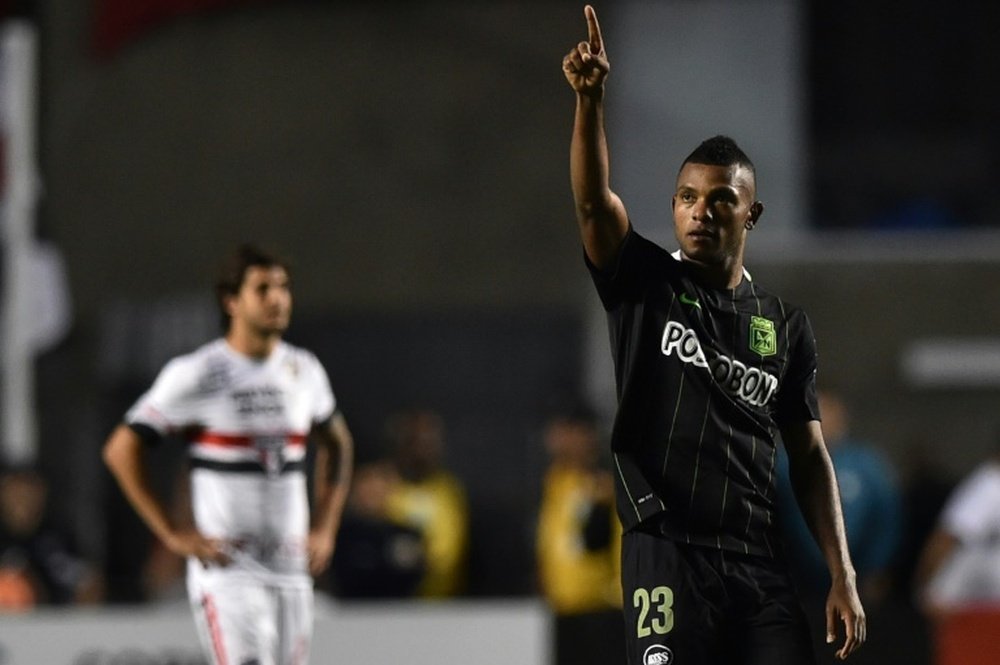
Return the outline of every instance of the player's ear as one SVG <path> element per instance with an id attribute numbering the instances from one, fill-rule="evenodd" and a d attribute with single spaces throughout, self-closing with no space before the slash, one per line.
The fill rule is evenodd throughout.
<path id="1" fill-rule="evenodd" d="M 237 298 L 235 295 L 231 295 L 227 294 L 227 295 L 222 296 L 221 301 L 222 307 L 225 313 L 231 318 L 233 317 L 235 307 Z"/>
<path id="2" fill-rule="evenodd" d="M 761 201 L 756 201 L 750 206 L 750 210 L 747 218 L 745 222 L 745 226 L 747 230 L 752 230 L 758 222 L 761 215 L 763 214 L 764 206 Z"/>

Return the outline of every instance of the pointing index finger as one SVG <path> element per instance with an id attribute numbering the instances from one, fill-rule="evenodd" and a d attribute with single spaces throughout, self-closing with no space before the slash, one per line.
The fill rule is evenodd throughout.
<path id="1" fill-rule="evenodd" d="M 588 24 L 588 40 L 593 54 L 599 54 L 603 49 L 603 41 L 595 9 L 590 5 L 586 5 L 584 9 L 585 16 Z"/>

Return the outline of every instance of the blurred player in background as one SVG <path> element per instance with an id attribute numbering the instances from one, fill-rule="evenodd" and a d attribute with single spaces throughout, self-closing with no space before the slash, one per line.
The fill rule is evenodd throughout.
<path id="1" fill-rule="evenodd" d="M 1000 432 L 996 433 L 992 452 L 963 477 L 947 498 L 934 528 L 921 549 L 915 573 L 916 600 L 928 620 L 933 640 L 935 663 L 942 665 L 995 665 L 1000 662 L 1000 529 Z"/>
<path id="2" fill-rule="evenodd" d="M 364 460 L 357 463 L 354 472 L 350 496 L 340 529 L 337 548 L 331 564 L 326 590 L 340 599 L 388 599 L 409 598 L 415 596 L 425 576 L 426 566 L 424 535 L 419 529 L 394 521 L 389 517 L 387 507 L 388 499 L 398 478 L 388 462 L 383 460 Z"/>
<path id="3" fill-rule="evenodd" d="M 774 505 L 774 469 L 779 431 L 788 452 L 797 500 L 820 546 L 833 580 L 826 604 L 826 640 L 831 643 L 841 622 L 847 634 L 836 655 L 844 659 L 865 640 L 866 622 L 848 549 L 835 474 L 821 433 L 815 389 L 816 347 L 809 321 L 799 309 L 756 287 L 742 267 L 746 237 L 762 216 L 753 163 L 731 139 L 719 135 L 702 143 L 682 162 L 672 200 L 674 228 L 680 251 L 674 256 L 636 233 L 620 198 L 610 189 L 603 97 L 610 65 L 594 9 L 585 7 L 590 38 L 576 46 L 563 58 L 563 72 L 577 98 L 571 145 L 571 182 L 586 260 L 608 317 L 616 368 L 618 406 L 612 438 L 616 477 L 616 505 L 624 527 L 622 571 L 629 662 L 633 665 L 678 663 L 682 665 L 815 663 L 808 624 L 779 551 Z M 722 104 L 739 105 L 723 95 Z"/>
<path id="4" fill-rule="evenodd" d="M 347 495 L 352 465 L 353 441 L 345 419 L 339 411 L 325 371 L 313 354 L 281 340 L 289 323 L 292 301 L 288 269 L 281 260 L 255 246 L 243 245 L 227 261 L 216 289 L 226 326 L 225 336 L 169 362 L 107 440 L 102 455 L 131 505 L 168 550 L 187 558 L 188 593 L 207 658 L 215 665 L 253 663 L 260 665 L 299 665 L 308 661 L 313 625 L 313 578 L 328 566 Z M 193 529 L 179 525 L 150 486 L 143 448 L 174 432 L 188 438 Z M 310 517 L 306 472 L 306 444 L 311 440 L 317 442 L 314 508 Z"/>
<path id="5" fill-rule="evenodd" d="M 974 606 L 1000 611 L 1000 431 L 997 431 L 990 455 L 965 476 L 950 494 L 941 512 L 936 526 L 922 547 L 917 570 L 918 596 L 923 610 L 934 620 L 951 612 Z"/>
<path id="6" fill-rule="evenodd" d="M 861 595 L 867 605 L 880 603 L 887 597 L 891 583 L 890 572 L 899 545 L 903 516 L 901 495 L 894 467 L 878 447 L 865 439 L 857 437 L 851 429 L 851 414 L 843 395 L 829 389 L 818 390 L 818 401 L 822 418 L 822 429 L 839 484 L 848 542 L 857 573 Z M 788 456 L 780 453 L 776 471 L 780 522 L 788 551 L 788 559 L 801 593 L 810 599 L 827 591 L 830 581 L 825 561 L 799 511 L 795 510 L 794 488 L 788 475 Z"/>
<path id="7" fill-rule="evenodd" d="M 583 406 L 567 406 L 553 412 L 544 422 L 543 439 L 549 463 L 544 476 L 536 533 L 535 545 L 540 592 L 555 615 L 556 665 L 575 665 L 592 661 L 608 665 L 625 662 L 625 641 L 621 618 L 622 594 L 620 579 L 621 525 L 614 512 L 614 481 L 611 472 L 601 464 L 600 434 L 595 413 Z"/>
<path id="8" fill-rule="evenodd" d="M 425 552 L 425 571 L 417 592 L 422 598 L 445 598 L 457 596 L 465 591 L 470 522 L 467 494 L 462 481 L 445 466 L 445 424 L 438 412 L 420 408 L 405 410 L 392 414 L 387 421 L 387 435 L 391 449 L 389 462 L 396 476 L 389 489 L 385 509 L 389 518 L 399 524 L 413 528 L 421 533 Z"/>
<path id="9" fill-rule="evenodd" d="M 55 519 L 49 507 L 50 483 L 39 469 L 27 464 L 0 465 L 0 613 L 26 611 L 42 605 L 93 604 L 103 600 L 103 581 L 96 568 L 77 548 L 73 530 Z"/>

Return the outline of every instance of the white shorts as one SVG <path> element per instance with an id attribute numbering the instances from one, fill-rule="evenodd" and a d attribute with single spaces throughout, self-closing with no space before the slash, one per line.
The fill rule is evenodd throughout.
<path id="1" fill-rule="evenodd" d="M 308 661 L 313 628 L 313 588 L 307 585 L 295 586 L 271 584 L 242 576 L 202 575 L 188 571 L 188 592 L 199 637 L 208 661 L 214 665 L 305 665 Z"/>

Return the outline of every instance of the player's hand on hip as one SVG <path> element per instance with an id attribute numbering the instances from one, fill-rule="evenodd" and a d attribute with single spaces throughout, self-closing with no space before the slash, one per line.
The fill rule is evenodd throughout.
<path id="1" fill-rule="evenodd" d="M 207 537 L 195 530 L 176 531 L 165 544 L 175 554 L 185 557 L 195 557 L 206 566 L 227 566 L 231 560 L 229 555 L 226 551 L 224 541 Z"/>
<path id="2" fill-rule="evenodd" d="M 334 536 L 318 529 L 310 530 L 308 541 L 308 559 L 310 572 L 314 577 L 324 572 L 329 565 L 333 554 L 335 542 Z"/>
<path id="3" fill-rule="evenodd" d="M 588 39 L 579 43 L 564 57 L 562 66 L 564 74 L 571 87 L 579 94 L 594 97 L 603 95 L 604 82 L 610 69 L 596 13 L 592 6 L 586 4 L 584 11 L 588 26 Z"/>
<path id="4" fill-rule="evenodd" d="M 834 581 L 826 605 L 826 615 L 827 643 L 832 643 L 836 641 L 838 624 L 843 623 L 845 635 L 843 645 L 836 652 L 836 657 L 841 660 L 845 659 L 866 641 L 866 617 L 859 598 L 855 582 L 852 580 Z"/>

